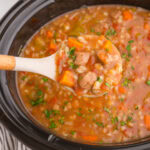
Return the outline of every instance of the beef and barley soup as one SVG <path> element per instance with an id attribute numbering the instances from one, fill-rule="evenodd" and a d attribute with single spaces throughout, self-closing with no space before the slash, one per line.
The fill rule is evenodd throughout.
<path id="1" fill-rule="evenodd" d="M 44 126 L 58 135 L 68 139 L 84 143 L 112 143 L 130 141 L 145 137 L 150 135 L 150 12 L 140 8 L 123 6 L 105 5 L 83 8 L 67 13 L 57 18 L 46 25 L 37 32 L 27 44 L 22 52 L 21 56 L 26 57 L 39 58 L 49 56 L 57 51 L 57 55 L 56 59 L 57 69 L 56 78 L 58 82 L 49 79 L 40 75 L 27 72 L 18 72 L 18 85 L 22 100 L 25 106 L 35 119 L 39 121 Z M 64 85 L 73 89 L 76 94 L 74 94 L 65 88 Z"/>

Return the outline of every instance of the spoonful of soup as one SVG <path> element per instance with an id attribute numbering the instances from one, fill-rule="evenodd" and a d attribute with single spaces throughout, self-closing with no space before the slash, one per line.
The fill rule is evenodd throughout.
<path id="1" fill-rule="evenodd" d="M 51 79 L 56 81 L 72 90 L 75 94 L 90 97 L 96 96 L 100 96 L 108 92 L 115 87 L 119 83 L 122 76 L 122 60 L 120 54 L 118 50 L 112 42 L 104 37 L 103 35 L 99 36 L 95 35 L 83 35 L 76 38 L 70 37 L 66 40 L 63 41 L 58 45 L 59 49 L 56 53 L 48 57 L 42 58 L 29 58 L 17 57 L 5 55 L 0 55 L 0 69 L 5 70 L 24 71 L 36 73 L 43 75 Z"/>

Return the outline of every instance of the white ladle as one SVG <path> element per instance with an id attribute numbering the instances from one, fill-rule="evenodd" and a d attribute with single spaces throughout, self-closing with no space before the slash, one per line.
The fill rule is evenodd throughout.
<path id="1" fill-rule="evenodd" d="M 4 70 L 19 71 L 24 71 L 36 73 L 43 75 L 51 79 L 56 81 L 56 67 L 55 58 L 57 53 L 56 53 L 52 55 L 47 57 L 41 58 L 28 58 L 18 57 L 6 55 L 0 55 L 0 70 Z M 92 98 L 102 96 L 107 93 L 102 93 L 98 95 L 81 95 L 84 97 L 90 97 Z M 64 86 L 75 95 L 76 95 L 75 91 L 72 88 L 68 87 Z"/>
<path id="2" fill-rule="evenodd" d="M 55 79 L 56 75 L 56 66 L 55 59 L 56 53 L 52 55 L 44 58 L 29 58 L 17 57 L 5 55 L 0 55 L 0 70 L 5 70 L 20 71 L 24 71 L 36 73 L 40 74 L 52 79 L 53 80 L 57 80 Z"/>

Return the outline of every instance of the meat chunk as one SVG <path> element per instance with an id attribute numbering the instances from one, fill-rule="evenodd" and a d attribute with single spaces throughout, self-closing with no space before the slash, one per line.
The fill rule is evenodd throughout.
<path id="1" fill-rule="evenodd" d="M 88 62 L 90 55 L 90 53 L 86 52 L 78 52 L 76 53 L 76 57 L 75 64 L 78 65 L 84 65 Z"/>
<path id="2" fill-rule="evenodd" d="M 87 72 L 80 81 L 79 84 L 81 87 L 82 88 L 86 89 L 90 89 L 94 83 L 97 79 L 97 75 L 93 72 Z"/>

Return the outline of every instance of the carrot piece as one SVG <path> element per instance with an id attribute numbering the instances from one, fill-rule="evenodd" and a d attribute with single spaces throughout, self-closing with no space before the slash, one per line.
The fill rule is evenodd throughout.
<path id="1" fill-rule="evenodd" d="M 125 88 L 120 86 L 118 89 L 119 93 L 124 94 L 126 93 L 126 89 Z"/>
<path id="2" fill-rule="evenodd" d="M 50 50 L 52 50 L 56 51 L 57 50 L 57 46 L 55 42 L 53 41 L 51 41 L 49 47 Z"/>
<path id="3" fill-rule="evenodd" d="M 47 37 L 50 38 L 54 37 L 53 36 L 53 33 L 50 31 L 47 32 Z"/>
<path id="4" fill-rule="evenodd" d="M 124 10 L 126 11 L 123 11 L 123 19 L 126 20 L 131 20 L 133 17 L 132 13 L 128 10 Z"/>
<path id="5" fill-rule="evenodd" d="M 148 130 L 150 130 L 150 115 L 145 115 L 144 118 L 145 125 Z"/>
<path id="6" fill-rule="evenodd" d="M 149 30 L 150 30 L 150 25 L 148 23 L 144 23 L 144 29 Z"/>
<path id="7" fill-rule="evenodd" d="M 77 41 L 77 39 L 70 37 L 68 39 L 68 46 L 71 47 L 76 47 L 79 51 L 79 49 L 83 48 L 83 44 L 81 42 Z"/>
<path id="8" fill-rule="evenodd" d="M 113 46 L 112 47 L 112 42 L 108 40 L 106 40 L 103 45 L 104 50 L 109 51 L 107 52 L 112 52 Z"/>
<path id="9" fill-rule="evenodd" d="M 104 35 L 100 35 L 99 40 L 106 40 L 106 39 Z"/>
<path id="10" fill-rule="evenodd" d="M 94 142 L 98 140 L 98 137 L 96 136 L 92 136 L 88 135 L 90 136 L 82 136 L 83 139 L 89 142 Z"/>
<path id="11" fill-rule="evenodd" d="M 74 75 L 72 71 L 67 70 L 65 71 L 64 72 L 60 80 L 60 83 L 67 86 L 73 87 L 75 83 L 74 80 Z"/>

